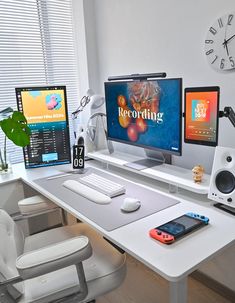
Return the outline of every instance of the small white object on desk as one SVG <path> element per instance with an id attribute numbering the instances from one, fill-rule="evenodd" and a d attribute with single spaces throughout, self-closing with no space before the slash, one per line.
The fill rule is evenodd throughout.
<path id="1" fill-rule="evenodd" d="M 121 205 L 121 210 L 125 212 L 132 212 L 138 210 L 140 208 L 141 204 L 140 200 L 136 198 L 126 197 L 123 202 L 122 207 Z"/>

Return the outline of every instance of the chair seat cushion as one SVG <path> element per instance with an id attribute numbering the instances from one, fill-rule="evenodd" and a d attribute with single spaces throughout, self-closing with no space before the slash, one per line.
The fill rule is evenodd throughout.
<path id="1" fill-rule="evenodd" d="M 76 236 L 83 235 L 89 238 L 93 251 L 93 253 L 91 257 L 83 262 L 85 274 L 88 285 L 88 297 L 85 299 L 93 299 L 110 291 L 119 286 L 123 280 L 126 272 L 125 261 L 125 255 L 120 253 L 111 245 L 87 225 L 79 222 L 78 224 L 70 226 L 66 226 L 54 229 L 27 237 L 25 243 L 25 252 L 41 247 Z M 77 288 L 78 280 L 75 266 L 71 266 L 64 269 L 29 280 L 24 282 L 25 290 L 24 297 L 21 298 L 20 303 L 30 302 L 43 303 L 49 302 L 53 299 L 57 299 L 74 292 Z"/>
<path id="2" fill-rule="evenodd" d="M 46 198 L 41 195 L 36 195 L 31 197 L 23 199 L 18 202 L 18 206 L 21 213 L 21 214 L 26 215 L 33 214 L 39 212 L 43 212 L 43 211 L 55 208 L 59 207 L 58 206 Z"/>

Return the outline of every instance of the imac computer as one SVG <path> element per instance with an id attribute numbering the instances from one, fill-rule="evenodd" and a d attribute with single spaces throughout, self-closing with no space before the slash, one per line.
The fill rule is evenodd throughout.
<path id="1" fill-rule="evenodd" d="M 159 152 L 168 155 L 181 155 L 182 147 L 181 125 L 182 123 L 182 78 L 166 79 L 135 81 L 121 81 L 105 82 L 105 91 L 107 122 L 107 134 L 108 140 L 119 142 L 144 148 L 148 157 L 142 160 L 126 164 L 135 169 L 139 170 L 157 165 L 165 162 L 164 158 L 156 156 Z"/>
<path id="2" fill-rule="evenodd" d="M 184 139 L 185 143 L 197 144 L 211 146 L 216 146 L 218 142 L 218 133 L 219 111 L 219 105 L 220 89 L 216 85 L 211 87 L 199 87 L 185 88 L 185 108 L 184 131 Z"/>
<path id="3" fill-rule="evenodd" d="M 50 86 L 46 87 L 34 87 L 16 88 L 16 94 L 18 109 L 23 112 L 27 120 L 28 125 L 31 131 L 30 144 L 23 148 L 25 165 L 26 168 L 33 168 L 52 165 L 71 163 L 70 141 L 69 134 L 69 129 L 66 96 L 66 90 L 65 86 Z"/>

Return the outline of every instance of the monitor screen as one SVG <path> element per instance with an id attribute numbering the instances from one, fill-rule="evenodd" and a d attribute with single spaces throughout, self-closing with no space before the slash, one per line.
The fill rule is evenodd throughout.
<path id="1" fill-rule="evenodd" d="M 219 96 L 220 94 L 219 87 L 196 87 L 192 88 L 185 88 L 185 108 L 184 139 L 186 143 L 201 144 L 201 145 L 216 146 L 218 142 L 218 128 L 219 106 Z"/>
<path id="2" fill-rule="evenodd" d="M 61 86 L 55 87 L 49 86 L 47 87 L 38 87 L 16 88 L 16 93 L 18 109 L 24 113 L 31 131 L 30 142 L 28 146 L 23 148 L 24 154 L 25 167 L 30 168 L 53 165 L 71 163 L 69 131 L 66 96 L 66 90 L 65 86 Z"/>
<path id="3" fill-rule="evenodd" d="M 151 149 L 177 155 L 181 155 L 181 133 L 182 111 L 182 79 L 163 79 L 155 80 L 112 82 L 105 82 L 105 89 L 106 109 L 107 117 L 107 131 L 108 139 L 115 141 L 134 145 L 149 149 Z"/>

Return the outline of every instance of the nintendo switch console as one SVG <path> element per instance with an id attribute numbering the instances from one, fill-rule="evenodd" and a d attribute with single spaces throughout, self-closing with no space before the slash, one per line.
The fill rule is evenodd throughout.
<path id="1" fill-rule="evenodd" d="M 205 217 L 204 215 L 200 215 L 195 213 L 189 212 L 175 219 L 155 228 L 151 229 L 149 232 L 150 236 L 155 239 L 165 244 L 170 244 L 172 243 L 183 236 L 195 230 L 208 224 L 209 222 L 209 218 Z"/>

